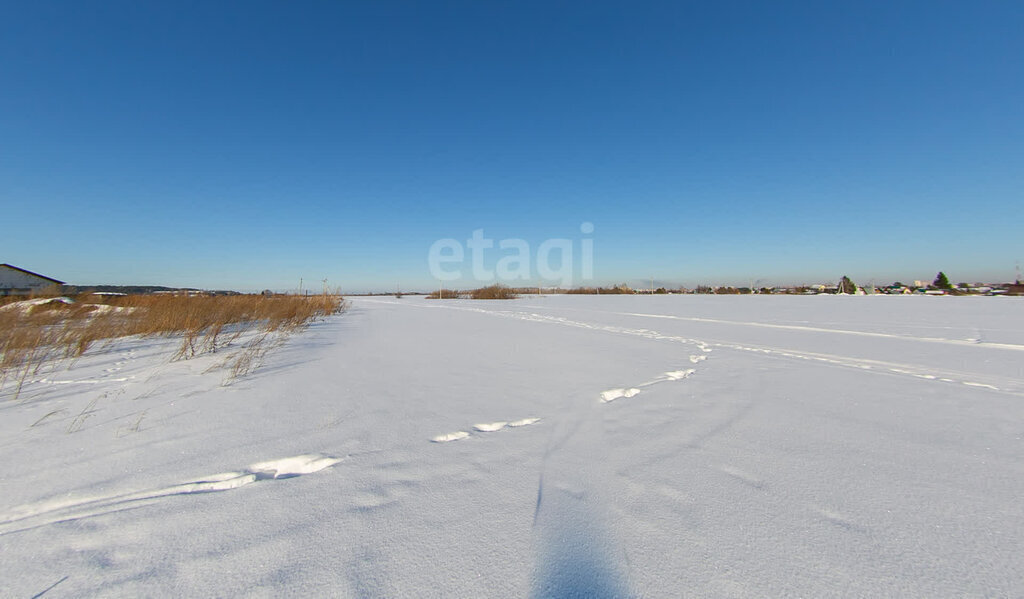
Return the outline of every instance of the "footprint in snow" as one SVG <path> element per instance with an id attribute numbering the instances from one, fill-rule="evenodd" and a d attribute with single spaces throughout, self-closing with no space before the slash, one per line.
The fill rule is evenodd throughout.
<path id="1" fill-rule="evenodd" d="M 530 418 L 526 418 L 510 422 L 508 424 L 509 427 L 520 427 L 532 425 L 540 421 L 542 419 L 535 417 Z"/>
<path id="2" fill-rule="evenodd" d="M 681 380 L 687 378 L 696 372 L 694 369 L 683 370 L 671 371 L 664 373 L 665 379 L 672 381 Z"/>
<path id="3" fill-rule="evenodd" d="M 449 433 L 436 436 L 430 439 L 433 443 L 443 443 L 461 440 L 470 437 L 469 433 L 464 431 L 456 431 L 458 432 Z"/>
<path id="4" fill-rule="evenodd" d="M 526 418 L 510 422 L 499 421 L 497 422 L 475 424 L 473 428 L 477 431 L 482 432 L 496 432 L 507 427 L 514 428 L 532 425 L 540 421 L 540 418 Z"/>
<path id="5" fill-rule="evenodd" d="M 600 396 L 602 403 L 607 403 L 620 398 L 630 398 L 640 394 L 640 389 L 634 388 L 615 388 L 617 389 L 612 389 L 601 392 Z"/>
<path id="6" fill-rule="evenodd" d="M 509 423 L 502 421 L 497 422 L 475 424 L 473 428 L 477 431 L 482 432 L 495 432 L 500 430 L 506 427 Z"/>

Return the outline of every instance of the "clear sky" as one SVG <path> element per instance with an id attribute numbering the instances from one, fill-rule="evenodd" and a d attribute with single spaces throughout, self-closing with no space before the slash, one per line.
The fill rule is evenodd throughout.
<path id="1" fill-rule="evenodd" d="M 932 278 L 941 269 L 953 280 L 1012 280 L 1015 262 L 1024 256 L 1024 3 L 1008 2 L 461 2 L 130 2 L 1 2 L 0 14 L 0 260 L 76 284 L 153 284 L 240 289 L 286 289 L 323 278 L 347 291 L 433 288 L 427 253 L 438 238 L 468 239 L 477 228 L 489 239 L 523 238 L 534 252 L 546 238 L 569 238 L 579 255 L 582 238 L 593 239 L 595 283 L 655 281 L 659 284 L 825 282 L 847 273 L 858 282 Z M 496 249 L 484 253 L 488 266 L 505 255 Z"/>

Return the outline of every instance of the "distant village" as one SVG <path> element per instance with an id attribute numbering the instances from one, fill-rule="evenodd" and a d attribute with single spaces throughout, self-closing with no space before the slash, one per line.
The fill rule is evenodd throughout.
<path id="1" fill-rule="evenodd" d="M 569 289 L 546 288 L 544 293 L 591 294 L 708 294 L 731 295 L 760 294 L 783 295 L 934 295 L 969 296 L 1024 296 L 1024 284 L 1020 280 L 1010 283 L 999 283 L 967 282 L 951 283 L 941 271 L 933 281 L 915 280 L 909 283 L 897 281 L 889 285 L 877 286 L 872 284 L 860 285 L 845 276 L 836 283 L 821 283 L 802 285 L 762 287 L 746 286 L 719 286 L 699 285 L 693 288 L 680 287 L 676 288 L 658 287 L 632 287 L 624 284 L 611 287 L 584 287 Z M 537 293 L 539 288 L 522 288 L 515 290 L 520 293 Z"/>
<path id="2" fill-rule="evenodd" d="M 783 295 L 879 295 L 1018 296 L 1024 296 L 1024 286 L 1019 277 L 1013 283 L 952 282 L 940 271 L 932 281 L 916 280 L 910 283 L 897 281 L 886 286 L 860 285 L 843 275 L 837 283 L 821 283 L 805 285 L 763 287 L 747 286 L 719 286 L 699 285 L 693 288 L 660 286 L 634 287 L 624 284 L 607 287 L 579 287 L 566 289 L 555 287 L 513 287 L 508 290 L 515 294 L 659 294 L 708 294 L 731 295 L 760 294 Z M 156 286 L 120 286 L 108 285 L 82 286 L 66 285 L 63 281 L 8 264 L 0 264 L 0 296 L 24 296 L 54 291 L 64 294 L 93 293 L 101 295 L 148 294 L 237 295 L 237 291 L 223 290 L 202 290 L 190 288 L 175 288 Z M 387 293 L 365 295 L 392 295 L 393 291 Z M 274 294 L 268 290 L 261 293 L 267 295 Z M 405 295 L 419 295 L 414 292 L 406 292 Z"/>
<path id="3" fill-rule="evenodd" d="M 980 282 L 951 284 L 947 287 L 937 287 L 925 281 L 916 280 L 911 283 L 895 282 L 887 286 L 864 285 L 854 285 L 852 289 L 843 289 L 841 285 L 836 283 L 789 286 L 763 287 L 759 288 L 722 286 L 717 287 L 699 286 L 693 289 L 682 288 L 676 289 L 666 289 L 662 287 L 653 290 L 647 289 L 634 289 L 631 293 L 644 294 L 660 294 L 671 293 L 694 294 L 765 294 L 788 295 L 818 295 L 822 294 L 843 295 L 875 295 L 879 294 L 896 295 L 966 295 L 989 296 L 1007 295 L 1014 296 L 1024 295 L 1024 283 L 984 283 Z"/>
<path id="4" fill-rule="evenodd" d="M 1019 279 L 1011 283 L 951 283 L 941 271 L 933 281 L 916 280 L 911 283 L 895 282 L 889 285 L 881 286 L 856 284 L 849 277 L 843 276 L 838 283 L 823 283 L 804 285 L 761 287 L 751 286 L 721 286 L 699 285 L 693 288 L 657 286 L 639 287 L 622 284 L 606 287 L 581 287 L 569 288 L 536 286 L 530 287 L 509 287 L 498 285 L 468 290 L 449 289 L 435 290 L 429 293 L 430 297 L 454 298 L 458 297 L 487 298 L 495 294 L 490 290 L 503 289 L 508 292 L 501 297 L 511 297 L 517 295 L 540 295 L 577 294 L 586 295 L 659 294 L 760 295 L 895 295 L 964 296 L 1024 296 L 1024 284 Z M 358 295 L 380 296 L 427 295 L 421 292 L 378 292 Z"/>
<path id="5" fill-rule="evenodd" d="M 1015 296 L 1024 295 L 1024 284 L 1019 279 L 1012 283 L 997 283 L 967 282 L 951 283 L 946 274 L 940 271 L 932 281 L 915 280 L 911 284 L 898 281 L 886 286 L 858 285 L 845 275 L 836 283 L 832 283 L 791 286 L 761 287 L 757 288 L 722 286 L 717 287 L 701 286 L 691 289 L 668 290 L 663 287 L 655 289 L 636 289 L 635 293 L 743 294 L 816 295 L 822 294 L 841 295 L 875 295 L 879 294 L 896 295 L 946 295 L 961 296 L 965 295 L 988 296 L 1008 295 Z"/>

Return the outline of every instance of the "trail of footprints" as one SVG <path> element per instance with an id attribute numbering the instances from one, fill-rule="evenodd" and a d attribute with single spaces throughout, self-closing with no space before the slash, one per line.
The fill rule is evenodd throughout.
<path id="1" fill-rule="evenodd" d="M 695 373 L 696 369 L 691 369 L 668 371 L 652 380 L 641 383 L 634 387 L 609 389 L 599 393 L 598 397 L 601 403 L 608 403 L 621 398 L 631 398 L 641 393 L 642 388 L 661 383 L 682 380 L 690 377 Z M 475 433 L 493 433 L 508 428 L 516 428 L 534 425 L 542 419 L 537 416 L 514 421 L 500 421 L 474 424 L 472 428 Z M 474 435 L 468 431 L 460 430 L 431 437 L 430 441 L 436 443 L 445 443 L 467 439 Z M 705 354 L 713 351 L 701 342 L 698 347 L 704 354 L 693 355 L 689 356 L 689 361 L 694 365 L 707 359 Z"/>
<path id="2" fill-rule="evenodd" d="M 473 430 L 479 433 L 493 433 L 508 428 L 518 428 L 532 425 L 542 420 L 537 417 L 530 417 L 513 421 L 499 421 L 487 423 L 479 423 L 472 426 Z M 431 441 L 435 443 L 443 443 L 465 439 L 470 437 L 472 433 L 465 431 L 458 431 L 450 433 L 444 434 L 431 438 Z"/>
<path id="3" fill-rule="evenodd" d="M 130 364 L 135 358 L 135 350 L 130 350 L 120 353 L 119 360 L 113 362 L 111 366 L 103 369 L 101 375 L 80 379 L 71 380 L 55 379 L 46 378 L 46 377 L 32 379 L 28 382 L 34 384 L 59 385 L 90 384 L 100 384 L 110 382 L 125 382 L 136 377 L 133 375 L 114 378 L 115 374 L 124 369 L 125 365 Z"/>
<path id="4" fill-rule="evenodd" d="M 635 387 L 625 388 L 615 388 L 604 391 L 599 394 L 600 401 L 603 403 L 608 403 L 621 398 L 631 398 L 641 393 L 642 388 L 665 382 L 677 381 L 685 379 L 695 374 L 696 369 L 690 368 L 691 369 L 669 371 L 652 380 L 641 383 Z M 693 365 L 703 361 L 708 357 L 703 354 L 689 356 L 689 360 Z M 706 354 L 712 350 L 702 343 L 697 346 Z"/>
<path id="5" fill-rule="evenodd" d="M 103 372 L 107 373 L 106 376 L 109 376 L 123 369 L 124 366 L 134 360 L 135 350 L 129 350 L 120 355 L 121 359 L 115 362 L 112 367 L 104 369 Z"/>

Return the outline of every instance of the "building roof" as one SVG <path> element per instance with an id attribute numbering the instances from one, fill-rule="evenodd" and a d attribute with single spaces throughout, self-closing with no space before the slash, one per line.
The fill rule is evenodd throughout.
<path id="1" fill-rule="evenodd" d="M 4 267 L 9 268 L 16 271 L 43 279 L 47 280 L 55 284 L 62 285 L 64 284 L 64 281 L 57 280 L 52 278 L 11 265 L 6 263 L 4 264 L 0 264 L 0 267 Z"/>

